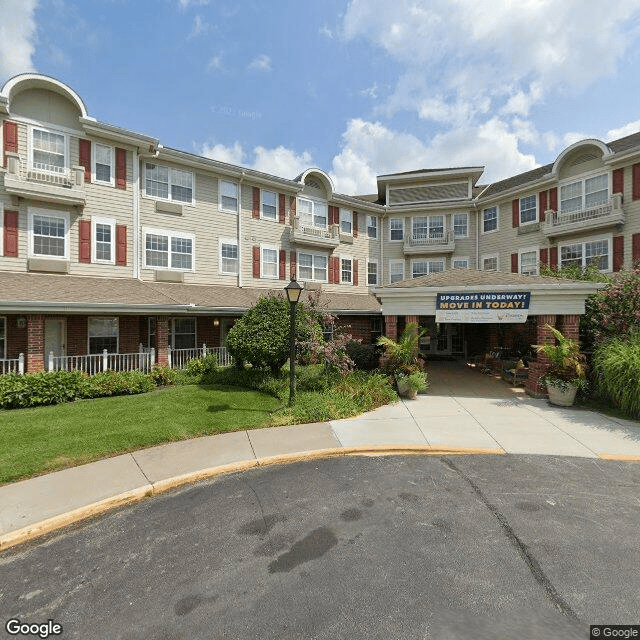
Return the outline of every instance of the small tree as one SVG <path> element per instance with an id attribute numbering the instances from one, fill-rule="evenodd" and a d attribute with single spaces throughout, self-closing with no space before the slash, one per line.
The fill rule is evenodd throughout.
<path id="1" fill-rule="evenodd" d="M 271 294 L 260 299 L 242 318 L 238 320 L 228 334 L 226 346 L 236 361 L 242 363 L 249 363 L 254 367 L 260 369 L 269 369 L 275 376 L 288 359 L 290 352 L 290 304 L 284 297 Z M 307 340 L 313 322 L 309 320 L 309 314 L 304 304 L 300 303 L 297 310 L 296 325 L 297 338 Z"/>

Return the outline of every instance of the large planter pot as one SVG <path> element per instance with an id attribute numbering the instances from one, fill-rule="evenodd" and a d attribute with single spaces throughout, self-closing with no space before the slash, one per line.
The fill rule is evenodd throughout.
<path id="1" fill-rule="evenodd" d="M 398 390 L 399 395 L 406 398 L 411 399 L 415 399 L 417 395 L 417 391 L 409 386 L 404 380 L 396 378 L 396 382 Z"/>
<path id="2" fill-rule="evenodd" d="M 565 382 L 559 383 L 547 380 L 546 383 L 550 403 L 559 406 L 569 407 L 574 404 L 577 391 L 577 387 L 571 383 Z"/>

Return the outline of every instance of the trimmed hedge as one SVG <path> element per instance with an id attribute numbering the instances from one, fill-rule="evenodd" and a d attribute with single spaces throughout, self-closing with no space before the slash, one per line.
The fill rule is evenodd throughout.
<path id="1" fill-rule="evenodd" d="M 106 371 L 85 379 L 85 382 L 82 397 L 88 398 L 92 398 L 145 393 L 154 390 L 156 385 L 150 376 L 139 371 Z"/>
<path id="2" fill-rule="evenodd" d="M 58 371 L 54 372 L 27 374 L 21 375 L 16 373 L 0 376 L 0 408 L 8 409 L 32 407 L 44 405 L 53 405 L 74 400 L 83 396 L 86 379 L 83 373 L 76 371 Z"/>

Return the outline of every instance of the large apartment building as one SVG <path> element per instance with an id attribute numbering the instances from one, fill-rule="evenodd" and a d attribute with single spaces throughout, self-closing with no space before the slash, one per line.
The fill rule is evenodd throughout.
<path id="1" fill-rule="evenodd" d="M 369 343 L 384 331 L 393 336 L 407 319 L 418 319 L 426 328 L 435 326 L 433 307 L 401 300 L 435 291 L 483 287 L 488 290 L 550 289 L 551 283 L 540 275 L 540 265 L 597 264 L 602 271 L 617 271 L 640 259 L 640 133 L 615 141 L 584 140 L 565 149 L 553 163 L 490 185 L 479 184 L 484 167 L 429 169 L 378 176 L 378 193 L 364 196 L 337 194 L 327 173 L 311 168 L 291 180 L 164 147 L 158 139 L 95 120 L 72 88 L 50 77 L 25 73 L 6 82 L 0 94 L 3 167 L 0 171 L 0 278 L 0 360 L 13 361 L 25 353 L 25 370 L 36 371 L 57 366 L 65 359 L 95 353 L 131 354 L 154 347 L 159 362 L 166 361 L 168 348 L 220 347 L 232 323 L 267 290 L 281 290 L 295 276 L 307 290 L 320 290 L 323 303 L 353 335 Z M 484 349 L 500 332 L 483 325 L 473 331 L 463 323 L 441 323 L 430 351 L 455 354 Z M 531 311 L 528 326 L 533 336 L 532 319 L 556 311 L 547 298 L 542 306 Z M 576 285 L 572 291 L 562 290 L 563 301 L 585 292 Z M 564 309 L 565 315 L 577 315 L 582 307 L 577 303 Z"/>

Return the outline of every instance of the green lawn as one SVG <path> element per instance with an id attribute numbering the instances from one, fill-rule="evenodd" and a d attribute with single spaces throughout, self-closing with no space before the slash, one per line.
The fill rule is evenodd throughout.
<path id="1" fill-rule="evenodd" d="M 164 442 L 264 426 L 270 418 L 269 411 L 283 404 L 275 398 L 258 392 L 191 385 L 171 387 L 141 395 L 98 399 L 51 406 L 0 412 L 0 484 Z"/>

